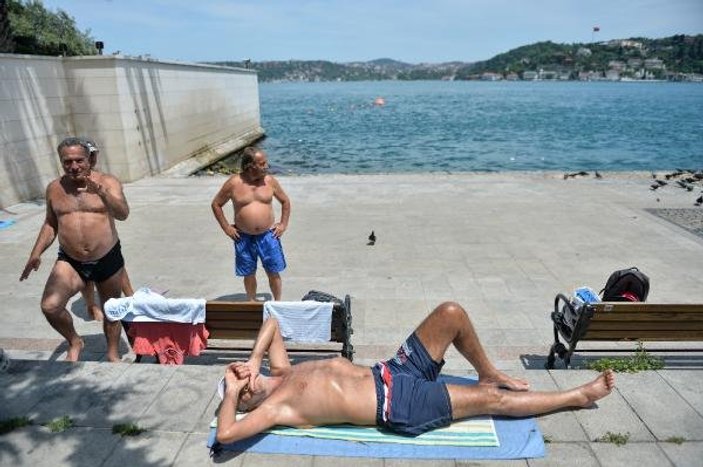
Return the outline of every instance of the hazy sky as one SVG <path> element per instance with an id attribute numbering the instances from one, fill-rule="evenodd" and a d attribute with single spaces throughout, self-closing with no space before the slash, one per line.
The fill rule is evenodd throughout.
<path id="1" fill-rule="evenodd" d="M 322 0 L 43 0 L 48 9 L 61 8 L 75 18 L 80 30 L 90 29 L 92 37 L 105 43 L 105 53 L 120 52 L 127 55 L 148 55 L 163 60 L 196 61 L 239 60 L 249 58 L 254 61 L 299 59 L 304 60 L 320 59 L 341 62 L 391 58 L 411 63 L 484 60 L 513 48 L 540 41 L 569 43 L 632 37 L 658 38 L 678 34 L 703 34 L 703 0 L 350 0 L 346 1 Z M 593 33 L 593 26 L 598 26 L 601 31 Z"/>

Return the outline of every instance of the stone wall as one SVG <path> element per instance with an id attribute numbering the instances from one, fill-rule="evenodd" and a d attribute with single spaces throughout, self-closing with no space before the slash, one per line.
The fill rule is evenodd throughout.
<path id="1" fill-rule="evenodd" d="M 101 150 L 97 168 L 115 175 L 125 183 L 182 166 L 188 171 L 198 168 L 262 137 L 257 77 L 256 71 L 194 64 L 164 62 L 116 56 L 100 56 L 64 58 L 0 54 L 0 207 L 42 197 L 47 183 L 62 173 L 55 149 L 60 140 L 69 135 L 85 135 L 95 140 Z"/>

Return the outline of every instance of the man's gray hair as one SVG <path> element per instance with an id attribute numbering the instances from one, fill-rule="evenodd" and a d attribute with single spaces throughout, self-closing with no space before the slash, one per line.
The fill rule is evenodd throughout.
<path id="1" fill-rule="evenodd" d="M 81 146 L 85 151 L 85 155 L 89 156 L 91 152 L 91 149 L 88 144 L 83 138 L 75 137 L 67 137 L 61 141 L 56 149 L 60 157 L 61 153 L 64 148 L 75 146 Z"/>

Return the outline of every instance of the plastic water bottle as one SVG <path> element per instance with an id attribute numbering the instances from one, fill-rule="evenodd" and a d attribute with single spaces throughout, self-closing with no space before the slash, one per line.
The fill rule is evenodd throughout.
<path id="1" fill-rule="evenodd" d="M 593 303 L 597 303 L 601 301 L 597 293 L 589 287 L 583 286 L 575 290 L 572 297 L 575 305 L 580 305 Z"/>

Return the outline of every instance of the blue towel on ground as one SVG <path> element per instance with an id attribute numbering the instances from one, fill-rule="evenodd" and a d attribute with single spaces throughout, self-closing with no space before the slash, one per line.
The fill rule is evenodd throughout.
<path id="1" fill-rule="evenodd" d="M 14 224 L 15 224 L 15 220 L 11 219 L 7 219 L 9 220 L 0 220 L 0 230 L 3 230 L 8 228 Z"/>
<path id="2" fill-rule="evenodd" d="M 520 459 L 541 457 L 545 455 L 544 439 L 533 417 L 520 418 L 492 417 L 494 422 L 500 445 L 492 447 L 478 446 L 435 446 L 404 444 L 346 441 L 274 434 L 261 434 L 248 439 L 225 445 L 215 442 L 216 428 L 211 429 L 207 445 L 215 454 L 221 450 L 240 452 L 244 451 L 268 454 L 290 454 L 347 457 L 429 459 Z M 453 376 L 441 375 L 439 380 L 452 384 L 476 384 L 477 380 Z"/>
<path id="3" fill-rule="evenodd" d="M 295 302 L 275 301 L 268 301 L 263 304 L 263 320 L 271 316 L 277 319 L 282 337 L 286 340 L 297 342 L 329 342 L 331 338 L 331 327 L 333 303 L 329 302 L 320 302 L 308 300 Z"/>

